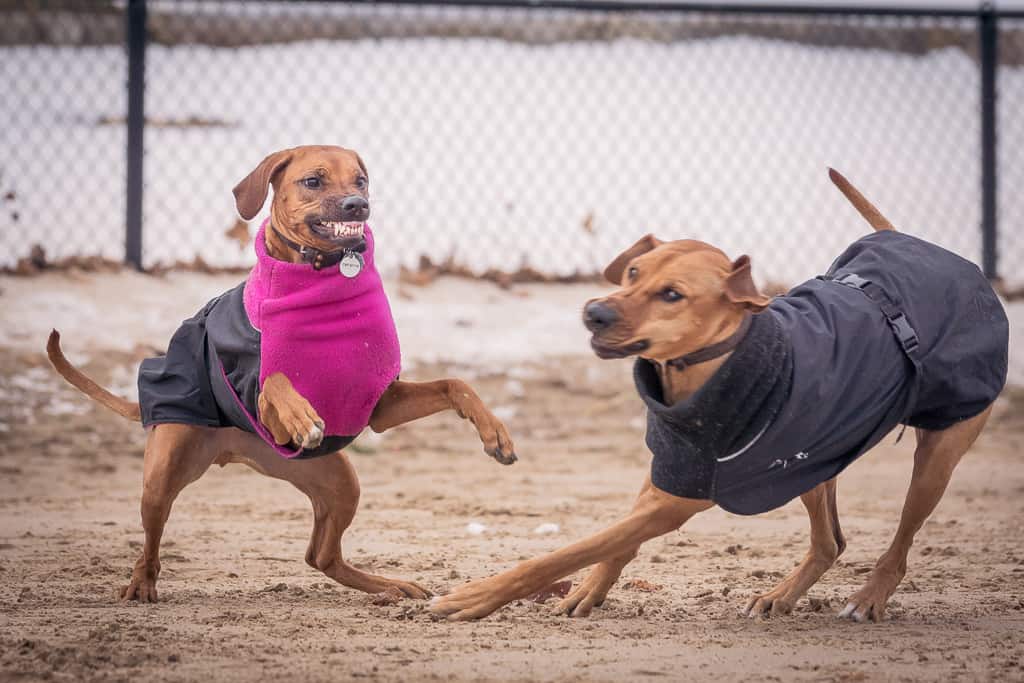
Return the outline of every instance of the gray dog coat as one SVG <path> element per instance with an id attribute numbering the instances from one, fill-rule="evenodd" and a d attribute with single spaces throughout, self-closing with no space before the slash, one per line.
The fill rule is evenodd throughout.
<path id="1" fill-rule="evenodd" d="M 868 235 L 851 245 L 824 275 L 796 287 L 755 315 L 748 333 L 712 378 L 687 400 L 666 406 L 655 366 L 642 358 L 634 366 L 635 384 L 648 409 L 646 442 L 653 455 L 651 474 L 654 486 L 679 497 L 709 499 L 735 514 L 756 514 L 774 509 L 839 474 L 899 424 L 939 431 L 978 414 L 993 402 L 1006 383 L 1009 325 L 1002 304 L 976 265 L 940 247 L 903 233 L 884 231 Z"/>

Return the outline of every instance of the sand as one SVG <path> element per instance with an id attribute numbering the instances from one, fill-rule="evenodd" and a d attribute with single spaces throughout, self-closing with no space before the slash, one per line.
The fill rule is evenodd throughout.
<path id="1" fill-rule="evenodd" d="M 713 510 L 645 546 L 601 609 L 585 620 L 551 616 L 550 605 L 518 602 L 480 622 L 453 624 L 432 619 L 422 601 L 385 604 L 331 582 L 302 561 L 312 519 L 308 501 L 298 490 L 237 465 L 212 469 L 178 498 L 164 536 L 159 604 L 118 603 L 114 595 L 128 577 L 143 540 L 139 512 L 144 434 L 139 427 L 87 401 L 54 376 L 40 350 L 46 328 L 63 321 L 66 347 L 98 379 L 128 394 L 137 361 L 220 281 L 77 274 L 73 289 L 67 275 L 0 280 L 4 334 L 0 341 L 0 680 L 489 680 L 600 681 L 627 680 L 1024 680 L 1024 467 L 1024 392 L 1007 390 L 985 432 L 957 470 L 950 488 L 911 552 L 908 574 L 881 624 L 855 624 L 835 618 L 892 537 L 911 470 L 913 435 L 894 445 L 895 433 L 839 479 L 839 510 L 849 545 L 844 555 L 786 618 L 749 619 L 738 614 L 748 597 L 768 589 L 803 557 L 808 541 L 806 514 L 799 502 L 751 519 Z M 528 311 L 564 312 L 566 335 L 588 287 L 514 290 L 450 283 L 393 294 L 399 319 L 421 315 L 419 329 L 402 328 L 409 380 L 458 375 L 470 381 L 513 431 L 521 462 L 502 468 L 483 453 L 470 426 L 452 414 L 438 415 L 359 443 L 351 455 L 363 483 L 361 509 L 344 539 L 345 556 L 362 568 L 419 581 L 438 593 L 555 548 L 609 524 L 627 510 L 647 467 L 641 405 L 631 387 L 628 362 L 598 361 L 573 337 L 549 354 L 517 331 Z M 110 331 L 129 330 L 137 299 L 162 293 L 164 305 L 139 316 L 138 335 L 115 340 Z M 440 321 L 422 312 L 454 291 L 465 309 Z M 539 535 L 537 527 L 554 524 L 558 531 Z"/>

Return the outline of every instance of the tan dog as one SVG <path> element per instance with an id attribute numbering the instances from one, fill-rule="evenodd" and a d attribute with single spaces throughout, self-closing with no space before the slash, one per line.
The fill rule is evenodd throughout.
<path id="1" fill-rule="evenodd" d="M 855 373 L 868 373 L 864 362 L 891 363 L 892 386 L 868 388 L 867 401 L 862 403 L 852 387 L 836 386 L 838 408 L 845 397 L 859 405 L 893 400 L 904 424 L 939 424 L 939 416 L 952 415 L 944 429 L 918 428 L 913 475 L 896 538 L 840 615 L 860 621 L 882 619 L 887 602 L 906 573 L 908 553 L 914 537 L 941 498 L 955 466 L 985 426 L 993 399 L 1005 380 L 1006 328 L 1001 306 L 976 267 L 935 246 L 897 232 L 842 176 L 832 171 L 832 179 L 878 232 L 856 243 L 837 262 L 863 264 L 879 255 L 893 258 L 895 275 L 877 278 L 901 296 L 910 315 L 891 310 L 883 314 L 874 290 L 839 270 L 831 277 L 805 283 L 762 314 L 771 301 L 754 287 L 747 256 L 731 262 L 720 250 L 695 240 L 664 243 L 648 235 L 613 261 L 604 275 L 623 287 L 610 296 L 587 303 L 584 316 L 596 354 L 606 358 L 639 354 L 638 377 L 648 370 L 656 399 L 649 399 L 648 444 L 655 453 L 654 466 L 629 516 L 608 529 L 548 555 L 524 562 L 496 576 L 468 583 L 435 600 L 431 610 L 456 621 L 484 617 L 508 602 L 527 596 L 580 569 L 594 565 L 587 577 L 557 606 L 557 613 L 584 617 L 603 602 L 609 590 L 645 541 L 675 530 L 694 515 L 724 501 L 750 515 L 758 495 L 775 496 L 774 507 L 799 494 L 811 519 L 810 549 L 800 564 L 770 592 L 752 597 L 744 609 L 749 616 L 786 614 L 836 560 L 846 546 L 837 515 L 835 475 L 849 462 L 829 463 L 822 451 L 809 446 L 787 459 L 785 451 L 753 456 L 754 445 L 804 438 L 801 433 L 774 435 L 775 423 L 793 419 L 784 407 L 765 420 L 760 409 L 749 411 L 751 435 L 701 461 L 686 450 L 679 461 L 652 430 L 651 412 L 686 418 L 685 412 L 718 390 L 721 399 L 713 407 L 729 410 L 737 402 L 771 404 L 765 381 L 751 382 L 749 395 L 731 391 L 755 365 L 738 367 L 732 357 L 754 352 L 742 339 L 747 330 L 765 329 L 767 314 L 785 321 L 809 316 L 816 322 L 855 311 L 855 339 L 831 338 L 824 324 L 814 331 L 804 352 L 856 356 Z M 991 367 L 975 371 L 969 354 L 953 359 L 964 364 L 963 384 L 973 383 L 973 372 L 990 380 L 978 398 L 958 389 L 949 372 L 936 372 L 934 359 L 947 352 L 927 315 L 929 303 L 914 304 L 900 277 L 919 258 L 940 260 L 940 268 L 925 262 L 926 277 L 944 278 L 946 296 L 963 282 L 966 297 L 937 303 L 947 336 L 957 340 L 990 339 L 981 354 Z M 671 488 L 703 463 L 712 466 L 709 494 L 685 498 L 662 489 L 658 478 Z M 694 440 L 715 429 L 729 432 L 732 413 L 715 411 L 685 425 Z M 793 372 L 800 382 L 816 382 L 818 378 L 798 378 L 805 366 L 823 375 L 834 370 L 810 358 L 797 358 Z M 886 434 L 895 423 L 885 421 L 850 454 L 849 461 Z M 931 382 L 942 382 L 932 393 L 913 368 L 924 367 Z M 976 307 L 985 312 L 962 327 L 957 318 L 972 316 Z M 830 302 L 822 315 L 806 302 Z M 905 333 L 906 317 L 917 327 L 916 337 Z M 963 301 L 967 304 L 947 312 L 940 309 Z M 956 404 L 957 392 L 974 403 Z M 934 288 L 924 297 L 934 302 Z M 855 423 L 847 409 L 844 421 Z M 805 412 L 814 418 L 814 403 Z"/>
<path id="2" fill-rule="evenodd" d="M 152 602 L 157 600 L 156 584 L 160 569 L 159 548 L 164 526 L 175 498 L 185 486 L 199 478 L 213 464 L 243 463 L 268 476 L 287 481 L 309 496 L 313 506 L 314 525 L 305 562 L 342 584 L 371 594 L 391 590 L 412 598 L 426 598 L 430 591 L 415 583 L 363 573 L 342 558 L 340 538 L 355 516 L 360 493 L 356 472 L 341 450 L 312 459 L 286 460 L 252 432 L 232 427 L 212 427 L 163 422 L 151 427 L 145 449 L 143 490 L 141 508 L 146 544 L 121 598 Z M 266 255 L 281 262 L 318 264 L 332 260 L 343 250 L 364 248 L 362 234 L 344 227 L 365 220 L 369 215 L 367 171 L 356 152 L 338 147 L 301 147 L 272 154 L 235 188 L 238 212 L 249 220 L 259 212 L 271 184 L 275 190 L 271 213 L 271 230 L 266 231 Z M 369 425 L 376 433 L 450 408 L 474 424 L 487 452 L 505 465 L 516 460 L 509 432 L 464 381 L 452 379 L 418 383 L 394 380 L 384 391 L 370 414 Z M 267 376 L 258 396 L 259 420 L 277 443 L 313 448 L 321 444 L 324 424 L 317 412 L 283 373 Z M 59 348 L 59 337 L 54 330 L 47 348 L 51 362 L 60 374 L 83 393 L 130 419 L 140 420 L 140 405 L 112 395 L 69 364 Z M 315 373 L 319 358 L 305 359 Z"/>

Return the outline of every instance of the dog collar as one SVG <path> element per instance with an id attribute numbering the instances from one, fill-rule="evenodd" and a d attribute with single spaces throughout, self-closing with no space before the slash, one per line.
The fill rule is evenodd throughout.
<path id="1" fill-rule="evenodd" d="M 344 249 L 332 252 L 324 252 L 308 246 L 301 245 L 284 236 L 271 222 L 269 226 L 273 232 L 286 246 L 299 254 L 304 262 L 312 265 L 314 269 L 318 271 L 325 267 L 330 267 L 338 264 L 350 254 L 357 254 L 366 249 L 365 244 L 359 249 Z M 362 259 L 359 258 L 360 270 L 362 266 Z"/>
<path id="2" fill-rule="evenodd" d="M 752 317 L 750 313 L 746 313 L 736 331 L 727 338 L 709 346 L 691 353 L 669 360 L 665 365 L 680 370 L 720 357 L 734 350 L 747 334 L 751 325 Z"/>

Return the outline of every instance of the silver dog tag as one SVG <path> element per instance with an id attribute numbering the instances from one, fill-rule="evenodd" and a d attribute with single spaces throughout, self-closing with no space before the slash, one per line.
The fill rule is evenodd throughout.
<path id="1" fill-rule="evenodd" d="M 348 278 L 354 278 L 360 273 L 364 265 L 364 260 L 361 253 L 350 251 L 345 253 L 339 264 L 339 269 L 342 275 Z"/>

